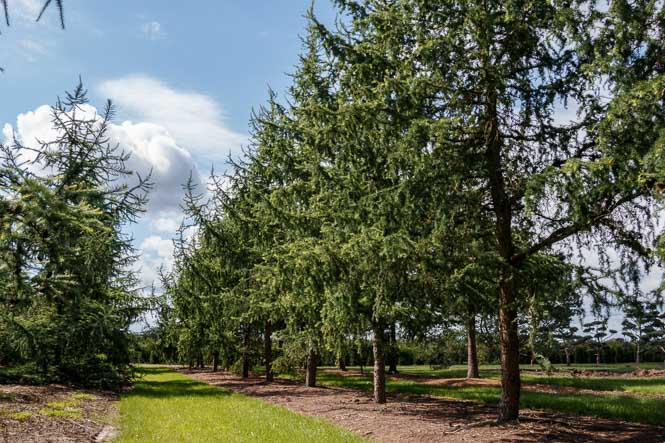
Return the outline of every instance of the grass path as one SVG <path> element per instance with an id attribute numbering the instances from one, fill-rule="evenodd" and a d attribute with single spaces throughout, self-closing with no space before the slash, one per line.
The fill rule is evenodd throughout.
<path id="1" fill-rule="evenodd" d="M 300 415 L 262 401 L 227 391 L 192 379 L 186 376 L 164 368 L 141 368 L 142 376 L 133 390 L 122 396 L 120 405 L 121 423 L 118 442 L 308 442 L 364 442 L 362 438 L 325 421 Z"/>

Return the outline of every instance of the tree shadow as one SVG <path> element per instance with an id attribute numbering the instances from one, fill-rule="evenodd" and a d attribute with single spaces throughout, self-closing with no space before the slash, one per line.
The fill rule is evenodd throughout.
<path id="1" fill-rule="evenodd" d="M 137 396 L 155 398 L 184 397 L 224 397 L 233 394 L 230 391 L 202 382 L 187 378 L 179 378 L 184 376 L 177 373 L 170 369 L 160 368 L 141 368 L 140 371 L 142 373 L 132 389 L 125 394 L 127 396 Z M 177 374 L 178 379 L 152 379 L 152 376 L 166 375 L 170 373 Z"/>

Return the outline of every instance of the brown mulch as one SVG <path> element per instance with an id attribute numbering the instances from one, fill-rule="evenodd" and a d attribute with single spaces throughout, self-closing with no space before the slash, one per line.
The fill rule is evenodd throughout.
<path id="1" fill-rule="evenodd" d="M 665 427 L 546 411 L 522 410 L 519 424 L 496 425 L 496 407 L 460 400 L 452 400 L 416 395 L 388 395 L 388 404 L 376 405 L 366 393 L 349 389 L 334 387 L 307 388 L 297 382 L 281 379 L 269 384 L 257 377 L 244 380 L 234 375 L 193 370 L 182 372 L 196 379 L 237 392 L 256 397 L 306 415 L 324 418 L 356 433 L 376 441 L 385 442 L 600 442 L 635 442 L 646 443 L 665 442 Z"/>
<path id="2" fill-rule="evenodd" d="M 117 394 L 106 392 L 76 390 L 62 385 L 33 386 L 19 385 L 0 385 L 0 442 L 14 443 L 53 442 L 84 442 L 105 441 L 114 437 L 114 423 L 117 416 Z M 84 399 L 72 396 L 85 394 Z M 54 416 L 60 414 L 65 416 Z"/>

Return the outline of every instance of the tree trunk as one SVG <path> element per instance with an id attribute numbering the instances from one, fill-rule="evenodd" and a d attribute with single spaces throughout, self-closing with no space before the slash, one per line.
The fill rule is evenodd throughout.
<path id="1" fill-rule="evenodd" d="M 519 402 L 521 385 L 519 363 L 519 345 L 515 288 L 511 276 L 503 274 L 500 283 L 500 303 L 499 316 L 501 363 L 501 377 L 502 391 L 499 406 L 499 421 L 513 421 L 519 418 Z"/>
<path id="2" fill-rule="evenodd" d="M 316 387 L 317 363 L 317 356 L 316 351 L 312 348 L 309 352 L 307 358 L 306 381 L 305 383 L 307 387 Z"/>
<path id="3" fill-rule="evenodd" d="M 641 362 L 641 355 L 640 357 L 641 351 L 641 347 L 639 341 L 637 341 L 636 344 L 636 363 L 638 366 Z"/>
<path id="4" fill-rule="evenodd" d="M 272 364 L 273 357 L 272 354 L 272 326 L 270 321 L 265 321 L 264 326 L 264 350 L 265 372 L 265 378 L 266 382 L 272 382 L 274 377 L 273 375 Z"/>
<path id="5" fill-rule="evenodd" d="M 345 356 L 343 355 L 339 357 L 338 362 L 338 366 L 339 370 L 343 371 L 347 371 L 346 362 Z"/>
<path id="6" fill-rule="evenodd" d="M 520 381 L 519 362 L 519 345 L 517 315 L 517 289 L 515 285 L 514 274 L 515 270 L 513 260 L 514 247 L 512 235 L 512 206 L 510 197 L 506 191 L 504 173 L 502 166 L 502 145 L 497 108 L 497 92 L 491 85 L 486 92 L 485 103 L 485 123 L 484 132 L 489 185 L 495 218 L 495 234 L 497 250 L 503 261 L 499 282 L 499 330 L 501 361 L 501 374 L 502 390 L 498 414 L 498 421 L 510 421 L 517 420 L 519 415 Z"/>
<path id="7" fill-rule="evenodd" d="M 564 349 L 566 361 L 566 366 L 570 366 L 571 364 L 571 353 L 570 349 L 566 348 Z"/>
<path id="8" fill-rule="evenodd" d="M 374 397 L 374 401 L 379 404 L 382 404 L 386 402 L 385 384 L 385 345 L 384 328 L 380 322 L 375 321 L 373 324 L 373 344 L 374 366 L 374 377 L 373 381 Z"/>
<path id="9" fill-rule="evenodd" d="M 389 367 L 388 372 L 390 374 L 397 374 L 398 372 L 397 366 L 398 358 L 398 351 L 396 337 L 396 328 L 394 323 L 391 323 L 390 330 L 390 348 L 388 354 L 388 363 Z"/>
<path id="10" fill-rule="evenodd" d="M 219 350 L 215 350 L 213 354 L 213 372 L 217 372 L 219 367 Z"/>
<path id="11" fill-rule="evenodd" d="M 476 332 L 476 319 L 474 314 L 470 314 L 467 319 L 467 378 L 473 379 L 475 378 L 479 378 L 479 372 L 477 351 Z"/>
<path id="12" fill-rule="evenodd" d="M 199 369 L 203 369 L 204 365 L 203 360 L 203 356 L 201 352 L 199 352 L 197 356 L 197 366 Z"/>
<path id="13" fill-rule="evenodd" d="M 249 358 L 251 343 L 251 327 L 249 323 L 244 326 L 243 342 L 242 365 L 242 378 L 249 378 L 250 363 Z"/>
<path id="14" fill-rule="evenodd" d="M 601 363 L 601 351 L 599 348 L 596 353 L 596 364 L 598 367 Z"/>

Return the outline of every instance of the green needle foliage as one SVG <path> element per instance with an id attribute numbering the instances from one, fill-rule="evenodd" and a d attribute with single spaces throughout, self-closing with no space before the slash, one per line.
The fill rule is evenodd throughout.
<path id="1" fill-rule="evenodd" d="M 561 340 L 568 354 L 578 339 L 570 326 L 585 296 L 592 296 L 597 311 L 621 290 L 634 294 L 642 272 L 654 264 L 662 242 L 651 215 L 661 208 L 664 183 L 665 115 L 665 13 L 662 1 L 610 1 L 607 6 L 585 1 L 512 0 L 508 1 L 336 0 L 340 19 L 335 27 L 325 27 L 310 13 L 303 51 L 284 105 L 274 93 L 253 120 L 253 139 L 245 157 L 224 177 L 214 177 L 209 203 L 191 195 L 185 205 L 195 228 L 192 237 L 176 241 L 176 268 L 164 282 L 175 313 L 170 319 L 177 339 L 187 341 L 181 352 L 225 353 L 240 362 L 246 376 L 253 349 L 262 344 L 265 365 L 272 359 L 272 339 L 279 341 L 282 360 L 298 367 L 307 359 L 309 385 L 319 356 L 327 351 L 341 358 L 354 342 L 372 341 L 375 401 L 385 402 L 385 355 L 393 337 L 422 337 L 465 326 L 471 338 L 479 323 L 498 336 L 502 364 L 499 420 L 518 419 L 520 400 L 520 354 L 536 357 L 536 350 Z M 591 251 L 600 257 L 595 267 L 578 259 Z M 469 361 L 473 359 L 475 338 L 469 340 Z"/>
<path id="2" fill-rule="evenodd" d="M 128 328 L 145 307 L 140 298 L 138 281 L 132 267 L 136 258 L 131 240 L 123 231 L 142 211 L 150 185 L 147 179 L 139 177 L 130 185 L 133 173 L 124 166 L 129 156 L 110 143 L 107 134 L 113 111 L 110 102 L 99 116 L 87 103 L 86 92 L 81 84 L 52 108 L 54 140 L 38 142 L 38 147 L 22 145 L 20 140 L 1 148 L 0 167 L 0 331 L 0 342 L 10 353 L 2 358 L 4 363 L 32 365 L 46 379 L 55 378 L 99 385 L 118 385 L 128 377 L 129 354 L 127 336 Z"/>

